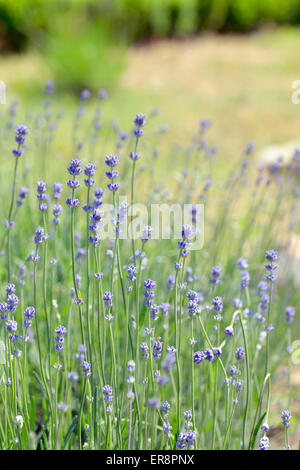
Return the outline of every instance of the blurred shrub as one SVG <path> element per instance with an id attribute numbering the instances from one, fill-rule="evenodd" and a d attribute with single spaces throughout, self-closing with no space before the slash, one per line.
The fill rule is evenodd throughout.
<path id="1" fill-rule="evenodd" d="M 115 36 L 130 42 L 158 36 L 179 36 L 196 33 L 203 29 L 211 29 L 219 31 L 246 31 L 259 26 L 262 21 L 270 21 L 281 23 L 300 24 L 300 0 L 50 0 L 0 0 L 0 47 L 20 50 L 31 42 L 41 42 L 44 33 L 56 32 L 57 22 L 63 18 L 67 31 L 73 31 L 72 23 L 76 15 L 81 19 L 88 22 L 88 26 L 105 24 Z"/>
<path id="2" fill-rule="evenodd" d="M 248 31 L 258 27 L 264 20 L 268 22 L 298 24 L 300 23 L 300 0 L 103 0 L 98 3 L 99 10 L 108 21 L 116 26 L 116 32 L 122 32 L 124 36 L 133 41 L 160 36 L 183 36 L 189 34 L 194 34 L 204 29 L 220 31 Z"/>
<path id="3" fill-rule="evenodd" d="M 96 1 L 76 0 L 29 0 L 0 0 L 0 50 L 17 52 L 28 49 L 33 49 L 43 54 L 51 70 L 51 77 L 55 79 L 57 87 L 66 88 L 77 91 L 85 87 L 97 89 L 101 87 L 109 87 L 114 84 L 122 69 L 125 50 L 125 46 L 117 39 L 117 35 L 111 30 L 108 20 L 102 19 Z"/>
<path id="4" fill-rule="evenodd" d="M 98 89 L 102 87 L 109 88 L 115 84 L 123 67 L 124 59 L 125 47 L 119 43 L 114 42 L 106 27 L 95 23 L 88 27 L 84 24 L 78 25 L 71 30 L 61 27 L 56 29 L 55 34 L 50 33 L 45 47 L 45 51 L 48 63 L 59 87 L 68 88 L 74 91 L 78 91 L 85 87 L 93 89 Z"/>

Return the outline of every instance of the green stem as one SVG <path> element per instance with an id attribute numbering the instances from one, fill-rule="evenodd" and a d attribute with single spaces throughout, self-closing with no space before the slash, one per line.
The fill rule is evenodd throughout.
<path id="1" fill-rule="evenodd" d="M 52 446 L 54 447 L 53 443 L 54 437 L 54 414 L 52 404 L 51 397 L 44 370 L 42 362 L 42 357 L 40 337 L 39 316 L 37 310 L 37 298 L 36 279 L 37 263 L 38 262 L 34 261 L 34 306 L 36 313 L 35 319 L 36 333 L 38 349 L 40 370 L 41 375 L 48 401 L 50 411 L 51 421 L 51 430 Z M 38 247 L 36 247 L 35 256 L 39 255 L 38 254 Z"/>
<path id="2" fill-rule="evenodd" d="M 9 210 L 8 221 L 8 241 L 7 245 L 8 267 L 8 282 L 10 282 L 11 278 L 11 255 L 10 236 L 11 228 L 10 226 L 13 208 L 14 204 L 15 194 L 16 180 L 19 157 L 15 157 L 15 161 L 12 190 L 11 195 L 11 201 Z M 18 149 L 21 148 L 19 144 Z"/>
<path id="3" fill-rule="evenodd" d="M 243 323 L 242 313 L 240 311 L 239 315 L 240 323 L 242 331 L 244 343 L 245 350 L 246 372 L 246 399 L 245 410 L 243 416 L 243 431 L 242 446 L 243 450 L 245 448 L 246 436 L 246 431 L 248 414 L 250 395 L 250 374 L 249 357 L 249 353 L 247 337 Z"/>
<path id="4" fill-rule="evenodd" d="M 72 264 L 72 268 L 73 284 L 76 296 L 76 299 L 78 303 L 79 318 L 80 322 L 81 336 L 82 344 L 85 345 L 85 339 L 84 332 L 82 315 L 81 306 L 79 302 L 79 294 L 76 281 L 75 264 L 75 252 L 74 231 L 74 212 L 75 208 L 71 208 L 71 248 Z M 74 190 L 72 190 L 72 200 L 74 196 Z"/>

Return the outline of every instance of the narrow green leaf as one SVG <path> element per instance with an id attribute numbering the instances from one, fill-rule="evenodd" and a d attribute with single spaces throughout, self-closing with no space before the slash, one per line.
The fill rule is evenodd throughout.
<path id="1" fill-rule="evenodd" d="M 73 433 L 76 428 L 78 420 L 78 416 L 75 416 L 73 419 L 71 424 L 64 439 L 64 443 L 62 449 L 63 450 L 65 450 L 66 447 L 70 438 L 72 433 Z"/>
<path id="2" fill-rule="evenodd" d="M 251 441 L 250 448 L 252 450 L 254 449 L 257 435 L 260 428 L 262 424 L 266 414 L 266 412 L 264 412 L 262 416 L 259 419 L 254 430 L 253 436 Z"/>

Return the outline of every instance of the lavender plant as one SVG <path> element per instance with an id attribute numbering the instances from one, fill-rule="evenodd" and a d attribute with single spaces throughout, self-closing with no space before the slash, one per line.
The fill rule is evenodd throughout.
<path id="1" fill-rule="evenodd" d="M 212 121 L 201 119 L 200 128 L 191 141 L 182 144 L 180 159 L 168 154 L 163 143 L 158 156 L 154 113 L 129 116 L 128 132 L 114 122 L 112 130 L 106 125 L 101 103 L 107 94 L 102 90 L 91 118 L 87 102 L 92 100 L 90 91 L 83 89 L 72 127 L 69 119 L 54 115 L 55 98 L 53 81 L 47 81 L 45 94 L 52 100 L 43 113 L 16 127 L 15 138 L 18 145 L 3 173 L 12 176 L 9 199 L 0 209 L 4 221 L 0 269 L 1 280 L 0 325 L 0 449 L 162 449 L 169 450 L 293 448 L 297 425 L 296 389 L 293 384 L 295 341 L 299 333 L 297 283 L 290 270 L 284 270 L 290 260 L 282 242 L 291 236 L 291 216 L 294 230 L 298 230 L 300 220 L 295 217 L 295 208 L 300 204 L 296 176 L 300 168 L 299 151 L 295 153 L 289 165 L 255 169 L 248 159 L 255 146 L 248 144 L 240 165 L 236 164 L 226 177 L 219 178 L 217 150 L 207 136 Z M 180 203 L 191 201 L 190 221 L 182 224 L 179 239 L 156 237 L 150 216 L 143 224 L 138 235 L 134 236 L 135 203 L 143 203 L 150 215 L 151 204 Z M 199 201 L 205 204 L 205 242 L 202 249 L 193 250 L 199 216 L 197 208 Z M 50 155 L 59 149 L 59 137 L 55 131 L 58 119 L 65 132 L 65 152 L 59 165 L 49 165 Z M 12 146 L 12 132 L 4 132 L 6 122 L 1 120 L 3 139 L 1 153 Z M 283 431 L 273 437 L 280 421 L 278 406 L 290 409 L 281 413 Z M 92 132 L 84 133 L 84 122 L 94 125 Z M 104 230 L 107 219 L 113 228 L 108 237 Z M 104 132 L 108 134 L 105 146 L 101 138 Z M 128 196 L 129 203 L 122 201 L 119 196 Z M 277 388 L 284 390 L 278 399 Z M 71 127 L 70 142 L 66 131 Z"/>

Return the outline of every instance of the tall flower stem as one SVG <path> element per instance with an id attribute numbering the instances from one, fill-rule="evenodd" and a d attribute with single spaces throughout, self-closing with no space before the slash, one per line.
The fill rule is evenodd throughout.
<path id="1" fill-rule="evenodd" d="M 135 170 L 136 160 L 134 159 L 132 163 L 131 185 L 131 204 L 130 202 L 131 211 L 133 210 L 134 200 L 134 192 L 135 174 Z M 132 252 L 134 264 L 136 264 L 135 251 L 135 243 L 133 230 L 133 226 L 131 224 L 132 229 L 131 234 L 132 248 Z M 138 145 L 138 138 L 136 138 L 135 147 L 134 153 L 136 154 Z"/>
<path id="2" fill-rule="evenodd" d="M 141 273 L 142 257 L 140 257 L 138 264 L 137 270 L 136 281 L 136 299 L 135 297 L 136 303 L 136 332 L 135 353 L 135 357 L 137 372 L 137 376 L 139 372 L 139 363 L 138 359 L 139 345 L 139 340 L 140 324 L 139 320 L 140 316 L 139 314 L 140 294 L 140 277 Z M 142 253 L 143 251 L 144 243 L 142 243 L 141 252 Z"/>
<path id="3" fill-rule="evenodd" d="M 237 402 L 235 399 L 233 402 L 231 411 L 227 425 L 227 426 L 223 443 L 223 450 L 227 449 L 230 445 L 231 435 L 231 428 L 234 414 L 236 407 Z"/>
<path id="4" fill-rule="evenodd" d="M 10 224 L 12 220 L 12 213 L 14 205 L 15 195 L 16 182 L 17 172 L 19 157 L 15 157 L 15 161 L 13 178 L 13 182 L 11 194 L 11 199 L 8 217 L 8 234 L 7 245 L 8 273 L 8 282 L 10 282 L 11 278 L 11 252 L 10 235 L 11 229 Z M 20 145 L 18 148 L 19 149 Z"/>
<path id="5" fill-rule="evenodd" d="M 35 321 L 36 331 L 39 359 L 40 371 L 43 383 L 48 400 L 49 407 L 50 411 L 51 421 L 51 433 L 52 447 L 54 447 L 54 415 L 52 403 L 51 396 L 46 378 L 42 362 L 42 356 L 40 336 L 39 321 L 39 316 L 37 308 L 37 288 L 36 284 L 37 272 L 37 263 L 38 262 L 34 261 L 34 282 L 33 280 L 34 288 L 34 306 L 36 313 Z M 35 256 L 36 258 L 38 255 L 38 247 L 36 247 Z"/>
<path id="6" fill-rule="evenodd" d="M 214 449 L 215 443 L 215 436 L 217 421 L 217 397 L 218 377 L 218 368 L 219 364 L 218 361 L 215 365 L 215 369 L 213 393 L 213 419 L 212 440 L 212 449 Z M 217 346 L 219 346 L 220 336 L 220 327 L 218 322 L 217 339 Z"/>
<path id="7" fill-rule="evenodd" d="M 86 377 L 84 380 L 84 385 L 81 399 L 78 417 L 78 434 L 79 450 L 83 449 L 82 448 L 81 429 L 81 425 L 83 408 L 86 395 L 87 382 L 88 380 Z"/>
<path id="8" fill-rule="evenodd" d="M 225 367 L 222 360 L 220 356 L 218 356 L 217 359 L 221 367 L 224 377 L 226 384 L 227 389 L 226 398 L 225 423 L 226 422 L 228 421 L 229 403 L 229 396 L 230 392 L 228 382 L 228 378 Z M 212 351 L 214 350 L 213 346 L 209 338 L 207 333 L 200 315 L 198 315 L 198 317 L 201 329 L 206 340 L 209 346 Z"/>
<path id="9" fill-rule="evenodd" d="M 265 377 L 266 375 L 267 377 L 270 372 L 269 355 L 269 333 L 267 330 L 266 342 L 266 346 L 265 367 Z M 271 282 L 270 291 L 270 295 L 268 309 L 267 320 L 267 324 L 269 327 L 270 323 L 270 318 L 272 299 L 272 293 L 273 285 Z M 269 379 L 268 381 L 268 390 L 267 395 L 268 409 L 269 409 L 271 390 L 271 384 Z"/>
<path id="10" fill-rule="evenodd" d="M 195 373 L 194 369 L 193 350 L 193 343 L 191 346 L 191 382 L 192 402 L 192 415 L 193 425 L 193 429 L 196 430 L 195 419 Z M 191 318 L 191 339 L 193 340 L 194 338 L 194 334 L 193 315 Z"/>
<path id="11" fill-rule="evenodd" d="M 114 342 L 112 327 L 112 325 L 110 321 L 109 329 L 110 345 L 111 349 L 112 367 L 112 382 L 115 390 L 117 393 L 117 381 L 116 360 Z M 118 440 L 119 448 L 122 448 L 122 442 L 121 427 L 120 412 L 118 400 L 118 395 L 116 392 L 116 404 L 118 416 L 117 422 Z"/>
<path id="12" fill-rule="evenodd" d="M 47 302 L 47 269 L 46 271 L 47 265 L 47 241 L 46 239 L 44 243 L 43 258 L 43 297 L 44 309 L 46 321 L 47 334 L 48 340 L 48 361 L 49 375 L 50 391 L 52 390 L 51 369 L 51 346 L 50 325 Z M 46 231 L 46 219 L 44 211 L 43 213 L 43 223 L 45 231 Z"/>
<path id="13" fill-rule="evenodd" d="M 240 311 L 239 314 L 240 324 L 241 326 L 245 350 L 246 372 L 246 397 L 245 410 L 243 416 L 243 432 L 242 445 L 242 449 L 245 449 L 246 436 L 246 432 L 248 413 L 250 397 L 250 374 L 249 355 L 249 351 L 247 337 L 243 323 L 242 313 Z"/>
<path id="14" fill-rule="evenodd" d="M 102 299 L 104 297 L 103 296 L 101 292 L 101 284 L 100 286 L 101 281 L 94 281 L 95 283 L 99 283 L 99 287 L 98 285 L 96 289 L 97 295 L 97 308 L 98 312 L 97 319 L 97 326 L 98 330 L 97 333 L 98 344 L 99 356 L 100 368 L 99 379 L 102 380 L 104 386 L 105 380 L 104 366 L 103 353 L 103 342 L 101 339 L 101 319 L 100 304 L 101 306 L 100 295 Z M 94 252 L 94 257 L 95 267 L 96 272 L 98 272 L 98 263 L 96 249 L 95 247 Z M 103 320 L 102 329 L 106 328 L 105 327 L 104 314 L 104 306 L 102 305 Z"/>
<path id="15" fill-rule="evenodd" d="M 178 436 L 180 431 L 180 408 L 181 386 L 181 377 L 179 357 L 179 348 L 178 325 L 178 314 L 177 310 L 178 282 L 178 271 L 176 271 L 175 279 L 175 283 L 174 306 L 174 310 L 175 332 L 175 345 L 176 351 L 175 355 L 176 359 L 177 383 L 176 407 L 176 436 Z"/>
<path id="16" fill-rule="evenodd" d="M 291 348 L 291 328 L 289 324 L 287 328 L 288 346 L 288 391 L 288 407 L 290 408 L 291 403 L 292 399 L 292 388 L 291 375 L 292 369 Z"/>
<path id="17" fill-rule="evenodd" d="M 270 369 L 269 362 L 269 334 L 267 331 L 266 342 L 266 346 L 265 365 L 265 377 L 269 372 L 269 367 Z M 270 295 L 268 308 L 267 319 L 267 324 L 269 327 L 270 322 L 270 318 L 272 299 L 272 295 L 273 285 L 271 282 L 270 289 Z"/>
<path id="18" fill-rule="evenodd" d="M 78 307 L 80 324 L 81 336 L 82 344 L 85 344 L 85 337 L 84 333 L 83 322 L 81 306 L 79 302 L 79 294 L 76 280 L 75 265 L 75 251 L 74 230 L 74 226 L 75 222 L 74 220 L 75 212 L 75 208 L 71 207 L 71 248 L 72 264 L 72 268 L 73 284 L 76 296 L 76 299 L 78 303 Z M 72 200 L 74 196 L 74 190 L 72 190 Z"/>
<path id="19" fill-rule="evenodd" d="M 86 315 L 87 323 L 88 343 L 89 359 L 92 364 L 92 340 L 91 336 L 90 317 L 90 311 L 89 304 L 90 300 L 89 296 L 90 286 L 90 267 L 89 232 L 89 211 L 87 211 L 86 216 L 86 291 L 87 289 L 86 296 Z M 90 197 L 90 186 L 88 186 L 87 193 L 87 207 L 89 207 Z M 92 382 L 93 384 L 93 379 Z"/>

